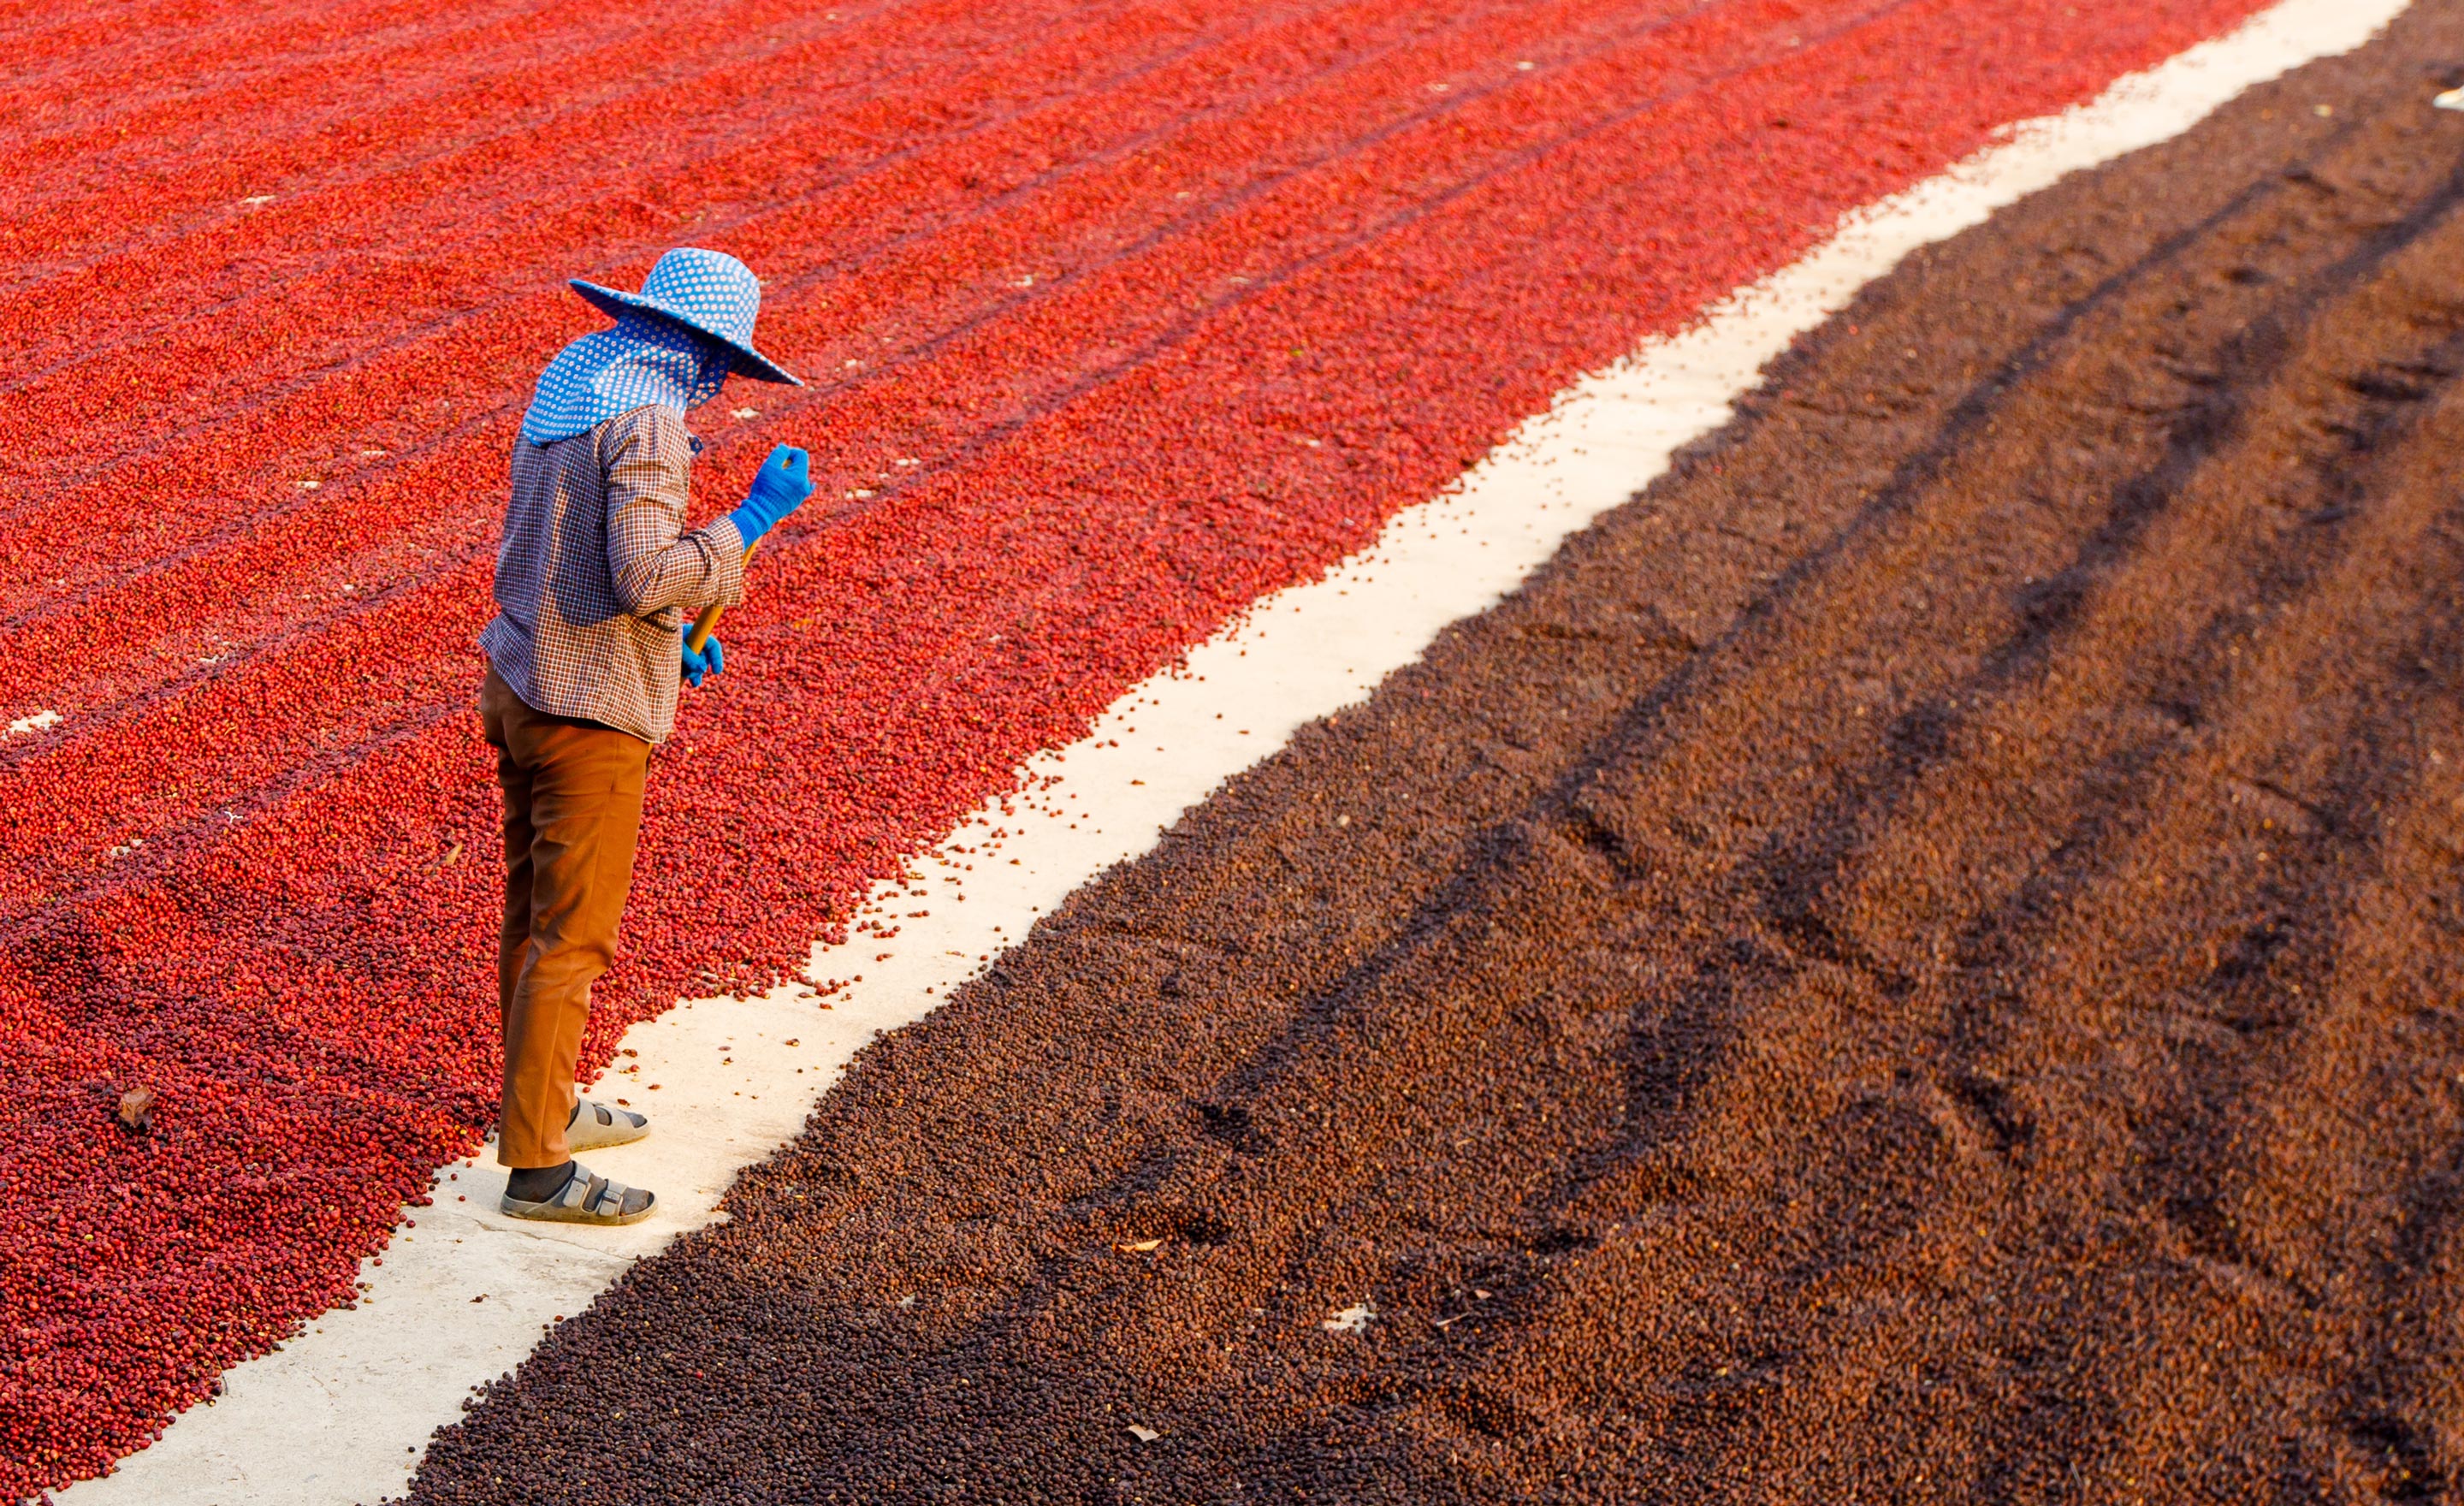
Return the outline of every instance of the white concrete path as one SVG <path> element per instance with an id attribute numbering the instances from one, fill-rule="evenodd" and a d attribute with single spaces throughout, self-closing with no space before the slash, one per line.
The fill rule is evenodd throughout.
<path id="1" fill-rule="evenodd" d="M 114 1475 L 58 1493 L 59 1506 L 349 1506 L 400 1492 L 433 1428 L 453 1419 L 471 1389 L 517 1365 L 549 1323 L 580 1312 L 632 1262 L 713 1220 L 715 1202 L 737 1172 L 794 1135 L 853 1052 L 877 1033 L 918 1019 L 1081 883 L 1151 847 L 1159 831 L 1225 779 L 1279 748 L 1298 726 L 1358 700 L 1452 621 L 1489 608 L 1586 523 L 1661 476 L 1677 448 L 1722 424 L 1765 363 L 1915 248 L 1948 237 L 2063 175 L 2176 135 L 2250 85 L 2364 42 L 2405 9 L 2407 0 L 2284 0 L 2234 33 L 2120 82 L 2092 103 L 2015 127 L 2000 144 L 1849 219 L 1828 244 L 1712 309 L 1703 322 L 1576 384 L 1445 495 L 1396 517 L 1374 545 L 1319 581 L 1263 601 L 1242 623 L 1191 653 L 1183 669 L 1136 687 L 1082 741 L 1029 766 L 1033 796 L 987 806 L 951 835 L 906 887 L 878 890 L 864 914 L 898 934 L 814 951 L 811 978 L 864 978 L 825 1008 L 810 987 L 787 986 L 762 998 L 694 1000 L 629 1032 L 617 1069 L 594 1090 L 655 1116 L 651 1140 L 587 1158 L 595 1169 L 659 1191 L 663 1214 L 627 1231 L 581 1232 L 511 1223 L 494 1212 L 502 1173 L 466 1161 L 438 1173 L 435 1207 L 414 1210 L 383 1257 L 364 1268 L 360 1307 L 327 1314 L 275 1352 L 230 1371 L 219 1402 L 192 1409 Z"/>

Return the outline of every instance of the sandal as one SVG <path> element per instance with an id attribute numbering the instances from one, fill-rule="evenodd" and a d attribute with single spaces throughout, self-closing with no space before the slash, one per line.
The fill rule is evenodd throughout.
<path id="1" fill-rule="evenodd" d="M 567 1126 L 568 1152 L 574 1154 L 630 1142 L 648 1137 L 649 1127 L 647 1116 L 583 1099 L 578 1101 Z"/>
<path id="2" fill-rule="evenodd" d="M 563 1186 L 552 1196 L 536 1202 L 517 1200 L 509 1190 L 500 1201 L 500 1210 L 508 1217 L 527 1220 L 613 1227 L 630 1225 L 649 1216 L 656 1199 L 649 1190 L 628 1187 L 590 1172 L 577 1162 Z"/>

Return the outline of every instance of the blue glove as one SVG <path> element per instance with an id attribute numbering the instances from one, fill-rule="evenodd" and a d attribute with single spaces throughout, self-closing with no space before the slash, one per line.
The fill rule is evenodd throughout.
<path id="1" fill-rule="evenodd" d="M 782 518 L 797 509 L 811 494 L 807 454 L 799 448 L 781 445 L 776 448 L 762 465 L 744 502 L 730 515 L 748 548 Z"/>
<path id="2" fill-rule="evenodd" d="M 723 673 L 723 650 L 720 641 L 715 636 L 708 639 L 702 652 L 696 653 L 690 644 L 692 629 L 688 627 L 682 631 L 680 641 L 682 679 L 697 690 L 705 675 L 714 675 Z"/>

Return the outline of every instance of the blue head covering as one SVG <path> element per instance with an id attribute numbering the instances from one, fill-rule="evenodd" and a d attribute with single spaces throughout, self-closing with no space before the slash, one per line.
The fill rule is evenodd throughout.
<path id="1" fill-rule="evenodd" d="M 614 328 L 583 337 L 565 347 L 541 375 L 521 430 L 524 438 L 540 446 L 585 432 L 610 417 L 649 405 L 670 406 L 683 412 L 715 396 L 730 373 L 800 387 L 803 383 L 754 348 L 750 342 L 759 304 L 759 284 L 744 263 L 722 253 L 681 247 L 660 256 L 637 295 L 576 279 L 570 286 L 617 321 Z"/>
<path id="2" fill-rule="evenodd" d="M 685 411 L 716 396 L 731 371 L 731 363 L 708 343 L 655 316 L 627 312 L 614 327 L 582 337 L 566 346 L 542 372 L 520 432 L 532 444 L 543 445 L 584 432 L 609 418 L 644 406 L 658 405 Z"/>

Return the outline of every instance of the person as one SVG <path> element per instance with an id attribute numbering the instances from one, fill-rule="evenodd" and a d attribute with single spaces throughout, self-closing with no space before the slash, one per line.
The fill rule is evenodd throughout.
<path id="1" fill-rule="evenodd" d="M 572 288 L 616 321 L 567 345 L 542 372 L 512 452 L 510 502 L 493 587 L 497 612 L 478 638 L 488 662 L 478 707 L 502 790 L 506 883 L 497 958 L 504 1064 L 496 1160 L 509 1170 L 501 1209 L 514 1218 L 615 1227 L 649 1216 L 655 1196 L 591 1173 L 574 1154 L 647 1136 L 646 1116 L 579 1098 L 575 1077 L 592 983 L 609 966 L 631 877 L 650 751 L 671 733 L 682 683 L 696 687 L 725 667 L 717 640 L 697 653 L 690 644 L 690 618 L 703 608 L 740 602 L 748 549 L 811 493 L 805 452 L 782 445 L 769 455 L 742 504 L 696 530 L 684 529 L 692 460 L 701 446 L 685 429 L 685 413 L 717 395 L 729 375 L 803 386 L 751 344 L 760 285 L 742 261 L 716 252 L 684 247 L 661 255 L 635 295 L 575 279 Z"/>

